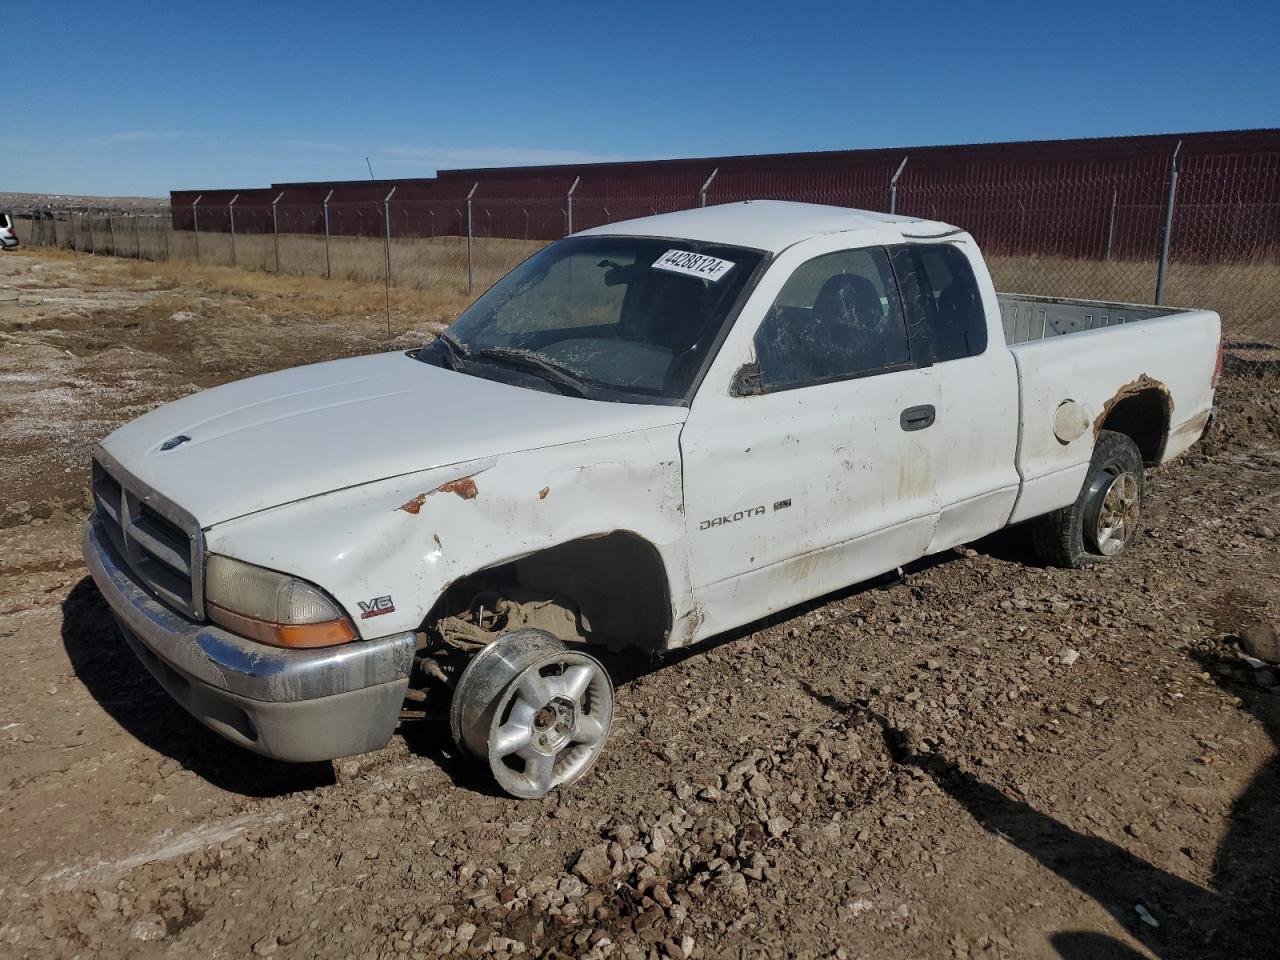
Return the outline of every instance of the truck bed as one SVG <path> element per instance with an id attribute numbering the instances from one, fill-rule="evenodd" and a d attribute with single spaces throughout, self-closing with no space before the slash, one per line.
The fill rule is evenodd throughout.
<path id="1" fill-rule="evenodd" d="M 1189 311 L 1162 306 L 1042 297 L 1013 293 L 997 293 L 1006 342 L 1010 345 L 1118 325 L 1171 316 Z"/>
<path id="2" fill-rule="evenodd" d="M 1220 317 L 1211 311 L 997 293 L 1004 335 L 1017 370 L 1019 397 L 1018 471 L 1023 487 L 1011 519 L 1015 522 L 1037 516 L 1071 502 L 1084 482 L 1097 434 L 1110 410 L 1121 401 L 1143 393 L 1149 402 L 1134 416 L 1157 429 L 1144 453 L 1148 466 L 1155 466 L 1181 453 L 1201 435 L 1210 417 L 1214 385 L 1213 374 L 1220 336 Z"/>

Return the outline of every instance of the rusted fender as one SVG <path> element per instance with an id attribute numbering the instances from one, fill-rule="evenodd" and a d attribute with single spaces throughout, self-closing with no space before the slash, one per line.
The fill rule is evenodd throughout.
<path id="1" fill-rule="evenodd" d="M 1113 396 L 1104 403 L 1099 413 L 1094 419 L 1092 431 L 1094 439 L 1096 440 L 1112 409 L 1122 400 L 1153 389 L 1160 394 L 1165 408 L 1166 420 L 1171 417 L 1173 406 L 1172 394 L 1165 384 L 1143 372 L 1138 378 L 1119 387 Z"/>
<path id="2" fill-rule="evenodd" d="M 398 509 L 413 515 L 419 514 L 428 497 L 436 493 L 453 493 L 465 500 L 475 499 L 478 494 L 478 488 L 474 477 L 468 476 L 449 481 L 432 490 L 419 494 L 399 507 Z"/>

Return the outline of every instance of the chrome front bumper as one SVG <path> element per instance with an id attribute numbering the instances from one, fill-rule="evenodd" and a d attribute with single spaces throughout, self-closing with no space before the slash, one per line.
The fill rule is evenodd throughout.
<path id="1" fill-rule="evenodd" d="M 229 740 L 258 753 L 288 761 L 315 761 L 363 753 L 384 747 L 395 729 L 409 677 L 416 643 L 413 632 L 326 648 L 293 650 L 273 647 L 248 640 L 209 624 L 193 622 L 160 603 L 140 585 L 115 551 L 95 514 L 84 534 L 84 555 L 92 577 L 111 608 L 131 648 L 164 689 L 197 719 Z"/>

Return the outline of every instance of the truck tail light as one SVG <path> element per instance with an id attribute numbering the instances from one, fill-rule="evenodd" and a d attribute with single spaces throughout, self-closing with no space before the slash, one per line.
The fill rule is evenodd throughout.
<path id="1" fill-rule="evenodd" d="M 1215 366 L 1211 380 L 1211 388 L 1217 389 L 1224 365 L 1224 337 L 1220 335 Z"/>

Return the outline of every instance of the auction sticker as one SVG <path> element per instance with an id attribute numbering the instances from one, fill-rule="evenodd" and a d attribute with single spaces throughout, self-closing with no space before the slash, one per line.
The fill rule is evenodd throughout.
<path id="1" fill-rule="evenodd" d="M 705 280 L 718 281 L 734 266 L 733 262 L 688 251 L 673 249 L 666 252 L 653 263 L 653 268 L 696 277 Z"/>

